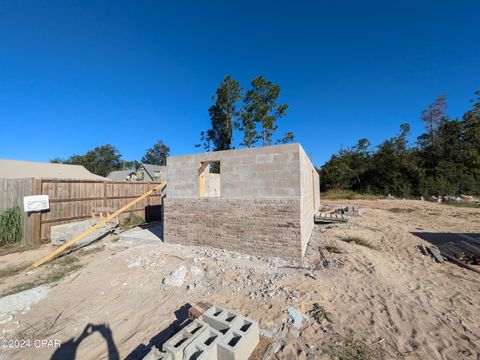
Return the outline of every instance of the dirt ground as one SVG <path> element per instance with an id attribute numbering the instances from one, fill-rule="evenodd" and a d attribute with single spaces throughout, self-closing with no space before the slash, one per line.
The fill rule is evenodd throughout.
<path id="1" fill-rule="evenodd" d="M 430 257 L 423 256 L 417 248 L 417 244 L 431 245 L 421 233 L 445 238 L 448 233 L 480 233 L 480 209 L 463 208 L 427 202 L 405 200 L 380 200 L 376 201 L 354 201 L 360 208 L 360 216 L 352 218 L 348 224 L 316 226 L 309 245 L 305 261 L 300 268 L 294 264 L 280 259 L 248 256 L 216 249 L 137 241 L 103 241 L 84 251 L 77 251 L 69 255 L 79 265 L 56 282 L 28 290 L 23 299 L 0 297 L 0 338 L 24 340 L 23 348 L 18 342 L 9 348 L 0 348 L 0 359 L 141 359 L 153 345 L 160 345 L 173 334 L 184 318 L 189 305 L 204 299 L 227 307 L 259 322 L 263 337 L 262 344 L 274 343 L 274 358 L 330 359 L 335 356 L 346 358 L 348 351 L 360 354 L 365 358 L 406 359 L 480 359 L 480 275 L 450 263 L 435 264 Z M 0 278 L 0 295 L 15 286 L 41 278 L 61 270 L 65 263 L 58 261 L 28 274 L 21 272 Z M 52 249 L 48 244 L 36 250 L 0 256 L 0 271 L 17 267 L 37 259 Z M 309 317 L 298 330 L 291 324 L 287 310 L 289 306 L 305 313 L 317 302 L 325 311 L 330 321 L 323 319 L 320 323 Z M 358 237 L 371 244 L 373 248 L 343 241 L 347 237 Z M 179 276 L 174 282 L 163 281 L 172 271 Z M 352 203 L 345 201 L 324 201 L 333 204 Z"/>

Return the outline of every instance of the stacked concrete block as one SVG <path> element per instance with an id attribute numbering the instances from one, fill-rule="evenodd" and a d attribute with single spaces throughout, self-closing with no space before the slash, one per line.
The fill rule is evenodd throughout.
<path id="1" fill-rule="evenodd" d="M 163 346 L 163 351 L 171 354 L 172 360 L 182 360 L 183 358 L 184 352 L 188 345 L 193 341 L 200 335 L 209 328 L 207 324 L 199 320 L 195 320 L 190 323 L 184 328 L 167 341 Z"/>
<path id="2" fill-rule="evenodd" d="M 209 327 L 198 336 L 187 346 L 185 350 L 183 359 L 194 360 L 217 360 L 217 347 L 218 343 L 222 340 L 223 334 L 222 334 L 213 328 Z"/>
<path id="3" fill-rule="evenodd" d="M 199 196 L 198 170 L 202 162 L 211 161 L 220 161 L 220 193 L 223 198 L 240 198 L 245 199 L 268 198 L 272 199 L 279 198 L 298 198 L 300 194 L 300 165 L 299 144 L 289 144 L 285 145 L 212 152 L 192 155 L 167 157 L 167 197 L 174 198 L 194 198 Z"/>
<path id="4" fill-rule="evenodd" d="M 195 319 L 183 329 L 164 344 L 163 349 L 173 360 L 177 359 L 192 360 L 247 360 L 259 342 L 259 328 L 258 323 L 229 310 L 217 305 L 212 305 L 200 315 L 202 320 Z M 204 305 L 208 303 L 204 301 L 199 308 L 203 310 Z"/>
<path id="5" fill-rule="evenodd" d="M 215 305 L 203 313 L 202 317 L 203 321 L 224 335 L 220 341 L 217 348 L 218 359 L 225 360 L 247 360 L 259 342 L 259 330 L 258 323 L 217 305 Z"/>
<path id="6" fill-rule="evenodd" d="M 76 236 L 87 230 L 96 224 L 99 220 L 88 219 L 88 220 L 74 222 L 53 226 L 50 228 L 51 234 L 50 232 L 51 243 L 54 245 L 62 245 L 66 242 L 72 239 Z M 76 243 L 74 247 L 81 247 L 87 245 L 92 242 L 109 234 L 114 230 L 107 224 L 95 230 Z"/>
<path id="7" fill-rule="evenodd" d="M 159 350 L 158 349 L 157 347 L 153 346 L 150 351 L 146 356 L 144 356 L 142 360 L 172 360 L 172 357 L 170 353 L 163 352 Z"/>

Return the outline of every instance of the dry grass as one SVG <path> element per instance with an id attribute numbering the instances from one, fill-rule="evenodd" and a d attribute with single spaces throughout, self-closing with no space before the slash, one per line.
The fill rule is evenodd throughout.
<path id="1" fill-rule="evenodd" d="M 369 242 L 369 241 L 358 236 L 349 236 L 341 238 L 342 241 L 349 243 L 351 243 L 369 248 L 374 250 L 378 250 L 378 248 L 374 245 Z"/>
<path id="2" fill-rule="evenodd" d="M 351 332 L 340 341 L 337 341 L 333 347 L 332 345 L 332 359 L 343 360 L 378 360 L 382 359 L 382 355 L 380 349 L 374 349 L 374 347 L 363 340 L 358 338 L 353 332 Z"/>
<path id="3" fill-rule="evenodd" d="M 320 325 L 325 320 L 329 322 L 332 323 L 334 322 L 331 319 L 331 313 L 327 312 L 325 308 L 317 303 L 312 304 L 312 309 L 307 312 L 307 314 L 314 318 Z"/>
<path id="4" fill-rule="evenodd" d="M 344 252 L 342 249 L 335 245 L 333 245 L 329 244 L 331 245 L 326 245 L 325 248 L 328 252 L 332 253 L 341 254 Z"/>
<path id="5" fill-rule="evenodd" d="M 442 202 L 441 204 L 454 206 L 459 207 L 476 208 L 480 208 L 480 202 L 476 201 L 472 202 L 456 201 L 444 201 L 446 202 Z"/>
<path id="6" fill-rule="evenodd" d="M 8 268 L 2 269 L 0 269 L 0 279 L 2 278 L 6 278 L 12 276 L 13 276 L 19 273 L 27 268 L 27 265 L 25 265 L 21 264 L 23 265 L 13 266 Z"/>
<path id="7" fill-rule="evenodd" d="M 336 190 L 331 190 L 324 192 L 320 195 L 321 199 L 336 200 L 348 199 L 349 200 L 375 200 L 380 198 L 379 196 L 370 194 L 357 193 L 353 191 L 349 190 L 348 190 L 334 189 Z"/>
<path id="8" fill-rule="evenodd" d="M 9 244 L 11 245 L 8 245 L 0 246 L 0 256 L 8 255 L 8 254 L 25 252 L 26 251 L 38 249 L 40 246 L 39 244 L 31 245 Z"/>
<path id="9" fill-rule="evenodd" d="M 397 207 L 393 208 L 390 208 L 386 210 L 393 213 L 410 213 L 416 211 L 416 209 L 410 208 L 402 208 Z"/>
<path id="10" fill-rule="evenodd" d="M 0 295 L 0 297 L 10 295 L 46 284 L 50 284 L 58 282 L 64 278 L 68 275 L 76 271 L 83 266 L 79 263 L 79 259 L 73 256 L 67 255 L 53 261 L 48 273 L 32 282 L 21 283 L 14 286 L 8 290 L 4 293 Z M 20 271 L 24 269 L 23 265 Z M 12 272 L 9 276 L 14 275 Z"/>

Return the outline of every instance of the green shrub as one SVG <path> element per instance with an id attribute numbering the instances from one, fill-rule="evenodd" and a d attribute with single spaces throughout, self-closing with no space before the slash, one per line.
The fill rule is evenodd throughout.
<path id="1" fill-rule="evenodd" d="M 4 213 L 0 215 L 0 246 L 20 242 L 23 234 L 22 229 L 22 216 L 21 211 L 19 207 L 12 207 L 14 208 L 7 209 Z"/>

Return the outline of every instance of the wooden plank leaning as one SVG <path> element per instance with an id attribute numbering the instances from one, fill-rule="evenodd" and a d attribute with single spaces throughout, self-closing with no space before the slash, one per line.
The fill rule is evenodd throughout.
<path id="1" fill-rule="evenodd" d="M 140 201 L 157 191 L 162 191 L 166 184 L 165 183 L 161 183 L 130 202 L 112 214 L 85 231 L 78 235 L 61 246 L 49 254 L 35 262 L 25 270 L 28 271 L 34 269 L 48 261 L 54 258 L 65 250 L 72 246 L 77 242 L 90 233 L 126 210 Z"/>

